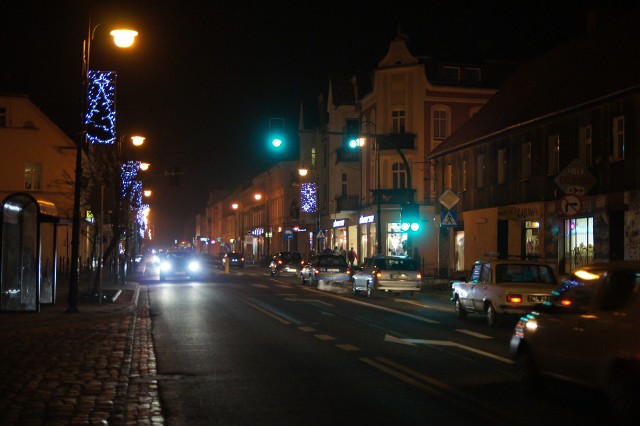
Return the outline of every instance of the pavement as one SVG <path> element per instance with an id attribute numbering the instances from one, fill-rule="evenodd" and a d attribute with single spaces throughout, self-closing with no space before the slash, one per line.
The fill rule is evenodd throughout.
<path id="1" fill-rule="evenodd" d="M 67 281 L 59 280 L 55 304 L 41 306 L 41 312 L 0 313 L 0 425 L 74 425 L 78 424 L 105 425 L 163 425 L 164 421 L 160 404 L 156 374 L 156 362 L 151 331 L 148 294 L 145 287 L 132 281 L 125 284 L 103 283 L 104 296 L 99 302 L 82 297 L 82 289 L 89 286 L 80 282 L 81 296 L 75 313 L 67 313 Z"/>
<path id="2" fill-rule="evenodd" d="M 108 425 L 163 425 L 165 421 L 162 412 L 158 389 L 156 364 L 147 288 L 135 282 L 123 284 L 103 282 L 103 298 L 88 300 L 82 290 L 90 288 L 88 283 L 80 283 L 81 296 L 75 313 L 67 312 L 68 281 L 59 279 L 55 304 L 41 305 L 41 312 L 0 313 L 0 425 Z M 418 299 L 448 299 L 450 295 L 449 281 L 426 278 L 421 293 L 413 295 Z"/>

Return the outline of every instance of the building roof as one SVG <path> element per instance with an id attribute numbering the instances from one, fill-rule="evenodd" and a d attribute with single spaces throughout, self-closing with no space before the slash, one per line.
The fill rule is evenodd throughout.
<path id="1" fill-rule="evenodd" d="M 520 67 L 500 88 L 484 107 L 438 147 L 428 155 L 431 159 L 494 135 L 593 101 L 640 85 L 640 38 L 637 33 L 640 26 L 640 9 L 636 11 L 545 53 Z"/>

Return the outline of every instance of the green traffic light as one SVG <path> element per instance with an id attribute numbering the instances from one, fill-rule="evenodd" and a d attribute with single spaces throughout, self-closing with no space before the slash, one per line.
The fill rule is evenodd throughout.
<path id="1" fill-rule="evenodd" d="M 280 148 L 280 147 L 283 143 L 282 139 L 278 138 L 274 138 L 271 143 L 272 143 L 272 146 L 276 148 Z"/>
<path id="2" fill-rule="evenodd" d="M 349 140 L 348 143 L 349 148 L 354 149 L 358 148 L 359 144 L 358 145 L 358 140 L 353 138 Z"/>

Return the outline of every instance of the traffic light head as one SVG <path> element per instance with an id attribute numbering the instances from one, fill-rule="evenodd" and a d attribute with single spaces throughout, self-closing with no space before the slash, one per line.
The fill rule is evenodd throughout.
<path id="1" fill-rule="evenodd" d="M 284 119 L 282 118 L 269 118 L 269 133 L 268 137 L 270 145 L 274 148 L 277 149 L 281 148 L 284 143 L 285 138 Z"/>
<path id="2" fill-rule="evenodd" d="M 358 149 L 360 145 L 359 141 L 360 137 L 360 120 L 356 118 L 356 119 L 347 118 L 345 121 L 344 138 L 344 145 L 347 150 L 353 150 Z"/>
<path id="3" fill-rule="evenodd" d="M 414 203 L 408 203 L 401 206 L 401 229 L 404 231 L 409 231 L 416 232 L 420 230 L 420 226 L 419 205 Z"/>

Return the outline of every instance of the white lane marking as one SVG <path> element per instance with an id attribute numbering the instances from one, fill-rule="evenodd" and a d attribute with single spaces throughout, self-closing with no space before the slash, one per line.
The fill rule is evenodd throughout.
<path id="1" fill-rule="evenodd" d="M 316 299 L 308 299 L 293 297 L 287 297 L 283 300 L 288 301 L 299 301 L 304 302 L 321 304 L 327 306 L 333 307 L 335 305 Z"/>
<path id="2" fill-rule="evenodd" d="M 315 328 L 305 326 L 301 326 L 297 328 L 304 332 L 315 332 L 316 330 Z"/>
<path id="3" fill-rule="evenodd" d="M 324 334 L 313 335 L 320 340 L 325 341 L 334 340 L 336 339 L 332 336 L 331 336 Z"/>
<path id="4" fill-rule="evenodd" d="M 257 310 L 274 319 L 275 319 L 280 322 L 287 325 L 292 323 L 287 320 L 253 303 L 241 298 L 238 299 L 242 301 Z"/>
<path id="5" fill-rule="evenodd" d="M 358 351 L 361 350 L 357 347 L 350 344 L 336 344 L 335 346 L 343 350 L 348 351 Z"/>
<path id="6" fill-rule="evenodd" d="M 251 286 L 258 288 L 270 288 L 266 285 L 262 284 L 251 284 Z"/>
<path id="7" fill-rule="evenodd" d="M 482 339 L 493 339 L 493 337 L 479 333 L 464 329 L 456 329 L 454 330 L 460 333 L 465 334 Z"/>
<path id="8" fill-rule="evenodd" d="M 384 341 L 401 344 L 413 346 L 422 344 L 426 345 L 441 346 L 445 346 L 457 348 L 500 361 L 509 364 L 513 364 L 513 360 L 502 357 L 475 348 L 450 341 L 429 340 L 423 339 L 406 339 L 400 338 L 387 334 L 385 337 Z"/>

